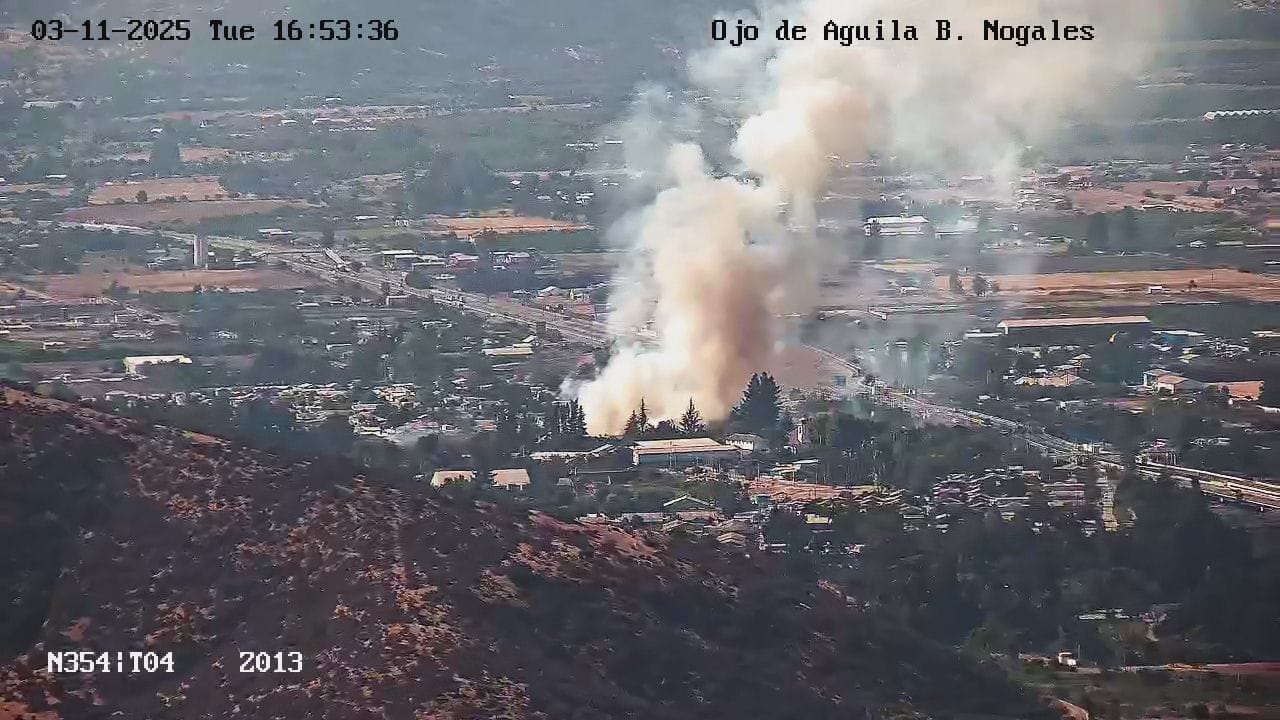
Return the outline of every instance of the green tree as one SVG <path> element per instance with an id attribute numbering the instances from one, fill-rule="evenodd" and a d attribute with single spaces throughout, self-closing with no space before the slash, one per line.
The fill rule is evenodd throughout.
<path id="1" fill-rule="evenodd" d="M 1087 241 L 1092 248 L 1102 250 L 1109 248 L 1110 244 L 1110 237 L 1108 220 L 1106 214 L 1102 213 L 1095 213 L 1090 218 L 1086 234 Z"/>
<path id="2" fill-rule="evenodd" d="M 505 454 L 518 450 L 520 434 L 520 419 L 517 413 L 509 408 L 498 413 L 496 425 L 497 446 L 500 453 Z"/>
<path id="3" fill-rule="evenodd" d="M 5 366 L 2 372 L 0 370 L 0 377 L 12 380 L 24 380 L 27 376 L 27 372 L 21 363 L 14 361 L 10 361 Z"/>
<path id="4" fill-rule="evenodd" d="M 555 439 L 565 435 L 565 423 L 562 414 L 561 402 L 557 401 L 553 401 L 549 405 L 546 410 L 544 417 L 544 430 L 550 439 Z"/>
<path id="5" fill-rule="evenodd" d="M 455 212 L 486 202 L 492 194 L 507 188 L 507 184 L 476 156 L 471 154 L 459 156 L 439 150 L 433 150 L 425 163 L 405 174 L 405 189 L 404 196 L 410 212 L 417 215 L 435 212 Z"/>
<path id="6" fill-rule="evenodd" d="M 985 277 L 979 274 L 974 276 L 972 283 L 973 294 L 978 297 L 982 297 L 988 293 L 990 289 L 989 283 Z"/>
<path id="7" fill-rule="evenodd" d="M 1280 376 L 1267 379 L 1263 384 L 1259 399 L 1259 404 L 1266 407 L 1280 407 Z"/>
<path id="8" fill-rule="evenodd" d="M 585 414 L 584 410 L 578 401 L 575 399 L 568 401 L 564 415 L 563 413 L 565 433 L 573 437 L 584 437 L 587 433 Z"/>
<path id="9" fill-rule="evenodd" d="M 1136 210 L 1131 206 L 1126 206 L 1120 213 L 1121 232 L 1126 241 L 1134 245 L 1139 238 L 1139 233 Z"/>
<path id="10" fill-rule="evenodd" d="M 150 156 L 150 167 L 152 172 L 158 174 L 173 174 L 179 171 L 181 167 L 181 153 L 179 144 L 175 134 L 170 130 L 165 130 L 153 141 Z"/>
<path id="11" fill-rule="evenodd" d="M 474 469 L 473 483 L 477 487 L 488 487 L 492 485 L 494 480 L 494 475 L 492 466 L 486 457 L 482 456 L 477 459 Z"/>
<path id="12" fill-rule="evenodd" d="M 651 428 L 648 419 L 645 401 L 641 399 L 638 409 L 632 412 L 628 419 L 623 432 L 624 436 L 633 438 L 642 436 L 648 432 Z"/>
<path id="13" fill-rule="evenodd" d="M 734 421 L 742 429 L 774 440 L 778 431 L 781 411 L 780 396 L 780 388 L 776 380 L 769 373 L 754 373 L 744 392 L 742 399 L 733 412 Z"/>
<path id="14" fill-rule="evenodd" d="M 116 299 L 121 299 L 126 298 L 129 294 L 129 289 L 125 286 L 119 284 L 118 281 L 113 279 L 104 292 L 106 296 Z"/>
<path id="15" fill-rule="evenodd" d="M 679 428 L 681 432 L 687 435 L 693 435 L 701 433 L 705 431 L 705 424 L 695 406 L 692 398 L 690 398 L 687 409 L 681 417 L 679 423 Z"/>
<path id="16" fill-rule="evenodd" d="M 318 451 L 323 453 L 344 455 L 350 452 L 354 442 L 354 431 L 347 417 L 340 415 L 330 415 L 322 421 L 311 431 L 315 445 Z"/>
<path id="17" fill-rule="evenodd" d="M 980 241 L 991 231 L 992 223 L 990 212 L 986 210 L 982 210 L 979 214 L 976 223 L 976 231 Z"/>

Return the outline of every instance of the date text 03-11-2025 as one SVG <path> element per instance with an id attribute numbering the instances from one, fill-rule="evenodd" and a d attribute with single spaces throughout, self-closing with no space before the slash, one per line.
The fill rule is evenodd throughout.
<path id="1" fill-rule="evenodd" d="M 243 41 L 261 39 L 280 41 L 314 40 L 327 41 L 366 40 L 378 41 L 399 39 L 400 31 L 394 20 L 373 19 L 361 21 L 342 19 L 326 19 L 305 23 L 299 20 L 277 20 L 270 24 L 271 31 L 260 36 L 256 25 L 245 23 L 233 23 L 218 19 L 207 21 L 208 39 L 218 41 Z M 66 39 L 79 39 L 85 41 L 185 41 L 193 38 L 190 19 L 142 19 L 134 18 L 119 26 L 114 26 L 106 20 L 85 20 L 77 23 L 54 19 L 33 21 L 30 31 L 31 38 L 40 41 L 60 41 Z"/>

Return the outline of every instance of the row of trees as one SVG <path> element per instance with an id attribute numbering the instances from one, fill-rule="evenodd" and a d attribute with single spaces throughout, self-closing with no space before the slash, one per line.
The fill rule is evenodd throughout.
<path id="1" fill-rule="evenodd" d="M 552 402 L 546 413 L 545 427 L 548 437 L 552 439 L 585 437 L 587 433 L 585 413 L 580 403 L 576 400 L 571 400 L 567 402 Z"/>
<path id="2" fill-rule="evenodd" d="M 729 422 L 729 429 L 757 434 L 777 443 L 785 438 L 792 426 L 791 419 L 781 410 L 781 389 L 775 378 L 767 373 L 754 373 L 744 390 L 741 401 L 733 410 Z M 625 438 L 667 438 L 698 435 L 707 432 L 707 425 L 691 397 L 686 408 L 678 419 L 651 422 L 646 402 L 642 398 L 638 407 L 630 415 L 622 432 Z"/>
<path id="3" fill-rule="evenodd" d="M 474 155 L 457 155 L 439 150 L 424 163 L 407 171 L 404 180 L 404 195 L 406 208 L 412 215 L 421 215 L 429 213 L 454 212 L 484 206 L 490 203 L 494 194 L 506 187 L 504 181 Z"/>
<path id="4" fill-rule="evenodd" d="M 691 398 L 685 411 L 677 421 L 663 420 L 655 424 L 651 424 L 645 400 L 641 399 L 639 407 L 629 416 L 623 431 L 623 436 L 630 439 L 656 439 L 698 435 L 706 432 L 706 425 Z"/>
<path id="5" fill-rule="evenodd" d="M 980 297 L 1000 292 L 999 281 L 989 280 L 980 274 L 975 274 L 971 282 L 971 288 L 974 295 Z M 949 289 L 953 294 L 963 295 L 965 291 L 964 283 L 958 271 L 953 270 L 949 273 L 948 282 Z"/>

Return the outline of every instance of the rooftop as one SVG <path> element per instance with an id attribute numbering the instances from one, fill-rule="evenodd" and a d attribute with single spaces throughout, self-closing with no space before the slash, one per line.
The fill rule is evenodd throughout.
<path id="1" fill-rule="evenodd" d="M 678 438 L 662 440 L 641 440 L 634 443 L 635 452 L 642 454 L 688 452 L 737 451 L 736 447 L 722 443 L 710 438 Z"/>
<path id="2" fill-rule="evenodd" d="M 1002 328 L 1070 327 L 1109 325 L 1123 325 L 1150 324 L 1150 319 L 1145 316 L 1138 315 L 1136 316 L 1101 316 L 1079 317 L 1010 319 L 1001 321 L 998 326 Z"/>
<path id="3" fill-rule="evenodd" d="M 867 219 L 868 223 L 874 222 L 882 226 L 889 225 L 924 224 L 930 221 L 926 218 L 919 215 L 907 217 L 897 216 L 871 217 Z"/>
<path id="4" fill-rule="evenodd" d="M 492 486 L 506 489 L 527 487 L 531 482 L 527 470 L 520 468 L 513 468 L 509 469 L 496 469 L 492 471 Z M 474 470 L 441 470 L 435 472 L 430 480 L 431 486 L 440 487 L 453 482 L 468 482 L 474 479 L 475 474 Z"/>

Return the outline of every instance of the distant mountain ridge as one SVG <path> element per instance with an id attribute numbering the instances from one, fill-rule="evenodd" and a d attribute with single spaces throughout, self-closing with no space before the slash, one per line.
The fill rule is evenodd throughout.
<path id="1" fill-rule="evenodd" d="M 288 461 L 223 441 L 156 427 L 9 390 L 0 415 L 0 574 L 0 718 L 162 717 L 167 718 L 702 718 L 1025 717 L 1038 707 L 1002 680 L 964 665 L 953 653 L 850 606 L 836 591 L 788 579 L 769 558 L 728 557 L 710 545 L 572 523 L 368 479 L 331 461 Z M 173 651 L 174 674 L 47 675 L 43 673 L 46 650 Z M 298 674 L 240 674 L 239 651 L 301 651 L 304 669 Z"/>

